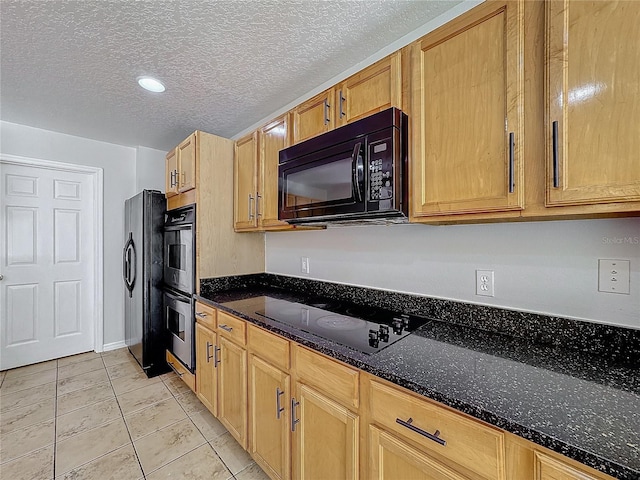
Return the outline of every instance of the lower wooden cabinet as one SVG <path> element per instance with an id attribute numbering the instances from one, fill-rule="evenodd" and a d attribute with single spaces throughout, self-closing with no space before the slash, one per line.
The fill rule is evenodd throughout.
<path id="1" fill-rule="evenodd" d="M 308 479 L 359 479 L 359 417 L 344 406 L 306 385 L 298 383 L 296 387 L 296 395 L 292 401 L 292 426 L 294 441 L 294 478 L 299 480 Z"/>
<path id="2" fill-rule="evenodd" d="M 392 480 L 401 479 L 424 480 L 465 480 L 466 478 L 430 457 L 427 453 L 421 451 L 386 431 L 370 425 L 369 430 L 369 478 L 373 480 Z"/>
<path id="3" fill-rule="evenodd" d="M 259 465 L 273 480 L 286 480 L 290 479 L 291 461 L 290 411 L 290 378 L 289 374 L 271 365 L 255 355 L 249 355 L 249 423 L 250 427 L 249 442 L 249 452 Z"/>
<path id="4" fill-rule="evenodd" d="M 224 337 L 219 336 L 220 360 L 218 367 L 218 418 L 221 422 L 244 449 L 247 448 L 247 351 Z"/>
<path id="5" fill-rule="evenodd" d="M 335 479 L 426 480 L 612 480 L 612 478 L 582 464 L 381 379 L 318 353 L 219 310 L 204 311 L 198 303 L 195 311 L 201 314 L 196 325 L 196 378 L 167 351 L 167 360 L 193 390 L 195 382 L 198 397 L 273 480 Z"/>
<path id="6" fill-rule="evenodd" d="M 196 323 L 196 379 L 197 381 L 196 394 L 202 403 L 215 415 L 217 415 L 217 363 L 218 357 L 217 334 L 199 323 Z"/>

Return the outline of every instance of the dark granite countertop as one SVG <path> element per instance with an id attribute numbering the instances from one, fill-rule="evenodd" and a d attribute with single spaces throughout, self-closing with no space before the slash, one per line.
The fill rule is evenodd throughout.
<path id="1" fill-rule="evenodd" d="M 375 354 L 368 355 L 256 314 L 266 297 L 305 303 L 311 297 L 302 292 L 257 285 L 230 286 L 229 290 L 204 289 L 196 299 L 229 312 L 276 333 L 351 365 L 539 444 L 617 478 L 627 480 L 640 478 L 640 359 L 602 355 L 532 342 L 527 339 L 433 319 L 413 333 Z"/>

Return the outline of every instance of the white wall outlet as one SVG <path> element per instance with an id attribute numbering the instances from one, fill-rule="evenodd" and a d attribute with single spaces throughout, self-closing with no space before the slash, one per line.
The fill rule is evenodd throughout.
<path id="1" fill-rule="evenodd" d="M 301 257 L 301 272 L 304 273 L 308 274 L 310 273 L 309 258 L 307 257 Z"/>
<path id="2" fill-rule="evenodd" d="M 476 295 L 487 296 L 494 297 L 494 271 L 488 270 L 476 270 Z"/>
<path id="3" fill-rule="evenodd" d="M 598 287 L 598 291 L 602 292 L 624 294 L 630 294 L 630 260 L 602 259 L 598 259 L 598 272 L 599 276 Z"/>

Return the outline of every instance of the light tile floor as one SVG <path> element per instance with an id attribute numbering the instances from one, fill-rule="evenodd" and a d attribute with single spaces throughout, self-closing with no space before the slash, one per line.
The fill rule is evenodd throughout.
<path id="1" fill-rule="evenodd" d="M 0 373 L 0 478 L 13 480 L 66 479 L 158 480 L 162 479 L 269 480 L 266 475 L 188 388 L 173 372 L 148 380 L 126 348 L 100 354 L 91 352 L 15 369 Z"/>

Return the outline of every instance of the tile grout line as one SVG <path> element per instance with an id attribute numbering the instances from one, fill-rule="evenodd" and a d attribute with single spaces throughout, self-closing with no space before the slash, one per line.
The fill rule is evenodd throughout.
<path id="1" fill-rule="evenodd" d="M 112 383 L 111 377 L 105 363 L 105 367 L 111 388 L 113 392 L 116 403 L 121 414 L 122 420 L 125 425 L 125 427 L 128 436 L 131 442 L 131 445 L 142 475 L 139 480 L 146 479 L 146 475 L 142 467 L 140 459 L 137 451 L 127 423 L 119 401 Z M 104 364 L 104 358 L 101 353 L 101 357 Z"/>

